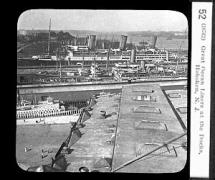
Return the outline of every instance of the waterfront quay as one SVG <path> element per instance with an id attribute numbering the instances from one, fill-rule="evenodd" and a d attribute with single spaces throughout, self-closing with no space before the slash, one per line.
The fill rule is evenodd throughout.
<path id="1" fill-rule="evenodd" d="M 102 91 L 110 91 L 114 92 L 114 91 L 118 92 L 121 91 L 123 85 L 127 84 L 129 82 L 102 83 L 100 82 L 96 83 L 92 83 L 88 82 L 90 83 L 84 83 L 66 84 L 60 83 L 62 84 L 56 84 L 34 85 L 17 85 L 17 90 L 20 96 L 24 99 L 26 99 L 31 100 L 35 98 L 35 95 L 39 100 L 42 96 L 46 96 L 49 95 L 57 99 L 64 100 L 70 100 L 77 101 L 86 100 L 90 98 L 90 96 L 91 96 L 97 92 Z M 187 79 L 186 78 L 182 79 L 174 80 L 152 81 L 140 81 L 136 82 L 134 81 L 130 83 L 133 84 L 157 83 L 161 86 L 165 88 L 177 87 L 177 86 L 182 88 L 187 85 Z"/>

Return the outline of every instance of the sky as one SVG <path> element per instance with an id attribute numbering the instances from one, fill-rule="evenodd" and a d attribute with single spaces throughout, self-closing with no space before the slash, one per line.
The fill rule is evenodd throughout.
<path id="1" fill-rule="evenodd" d="M 187 27 L 187 21 L 186 16 L 181 13 L 176 11 L 159 10 L 70 10 L 38 9 L 31 9 L 23 12 L 19 17 L 17 24 L 17 29 L 27 29 L 32 30 L 41 29 L 48 30 L 50 17 L 51 19 L 51 30 L 88 30 L 104 32 L 129 31 L 185 31 Z"/>

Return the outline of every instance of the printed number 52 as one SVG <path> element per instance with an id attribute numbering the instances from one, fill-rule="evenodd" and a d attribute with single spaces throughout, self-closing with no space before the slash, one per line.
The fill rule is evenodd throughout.
<path id="1" fill-rule="evenodd" d="M 199 9 L 199 19 L 206 19 L 206 9 Z"/>

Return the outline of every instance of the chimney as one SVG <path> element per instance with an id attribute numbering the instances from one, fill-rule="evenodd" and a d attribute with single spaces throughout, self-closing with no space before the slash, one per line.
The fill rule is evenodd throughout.
<path id="1" fill-rule="evenodd" d="M 119 49 L 121 50 L 125 50 L 127 38 L 127 36 L 123 35 L 121 35 L 121 39 Z"/>
<path id="2" fill-rule="evenodd" d="M 89 35 L 88 38 L 88 46 L 90 50 L 94 50 L 96 46 L 96 35 Z"/>

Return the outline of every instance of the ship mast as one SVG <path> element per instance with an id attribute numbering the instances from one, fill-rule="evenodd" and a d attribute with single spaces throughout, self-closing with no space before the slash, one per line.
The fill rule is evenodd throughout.
<path id="1" fill-rule="evenodd" d="M 75 46 L 78 46 L 79 44 L 78 40 L 79 38 L 78 33 L 76 36 Z"/>
<path id="2" fill-rule="evenodd" d="M 108 73 L 109 71 L 109 60 L 110 54 L 110 50 L 112 46 L 114 36 L 112 36 L 112 39 L 110 44 L 109 45 L 108 53 L 107 58 L 106 69 Z"/>
<path id="3" fill-rule="evenodd" d="M 48 56 L 50 53 L 50 40 L 51 26 L 51 19 L 50 17 L 49 26 L 49 30 L 48 43 Z"/>
<path id="4" fill-rule="evenodd" d="M 178 65 L 180 61 L 181 63 L 181 54 L 179 53 L 182 53 L 182 43 L 184 43 L 184 40 L 182 40 L 179 47 L 178 52 L 178 56 L 176 68 L 176 73 L 178 73 Z M 185 32 L 185 38 L 186 36 L 187 30 L 187 26 L 186 28 L 185 30 L 184 34 Z M 178 63 L 178 61 L 179 61 L 179 62 Z"/>

